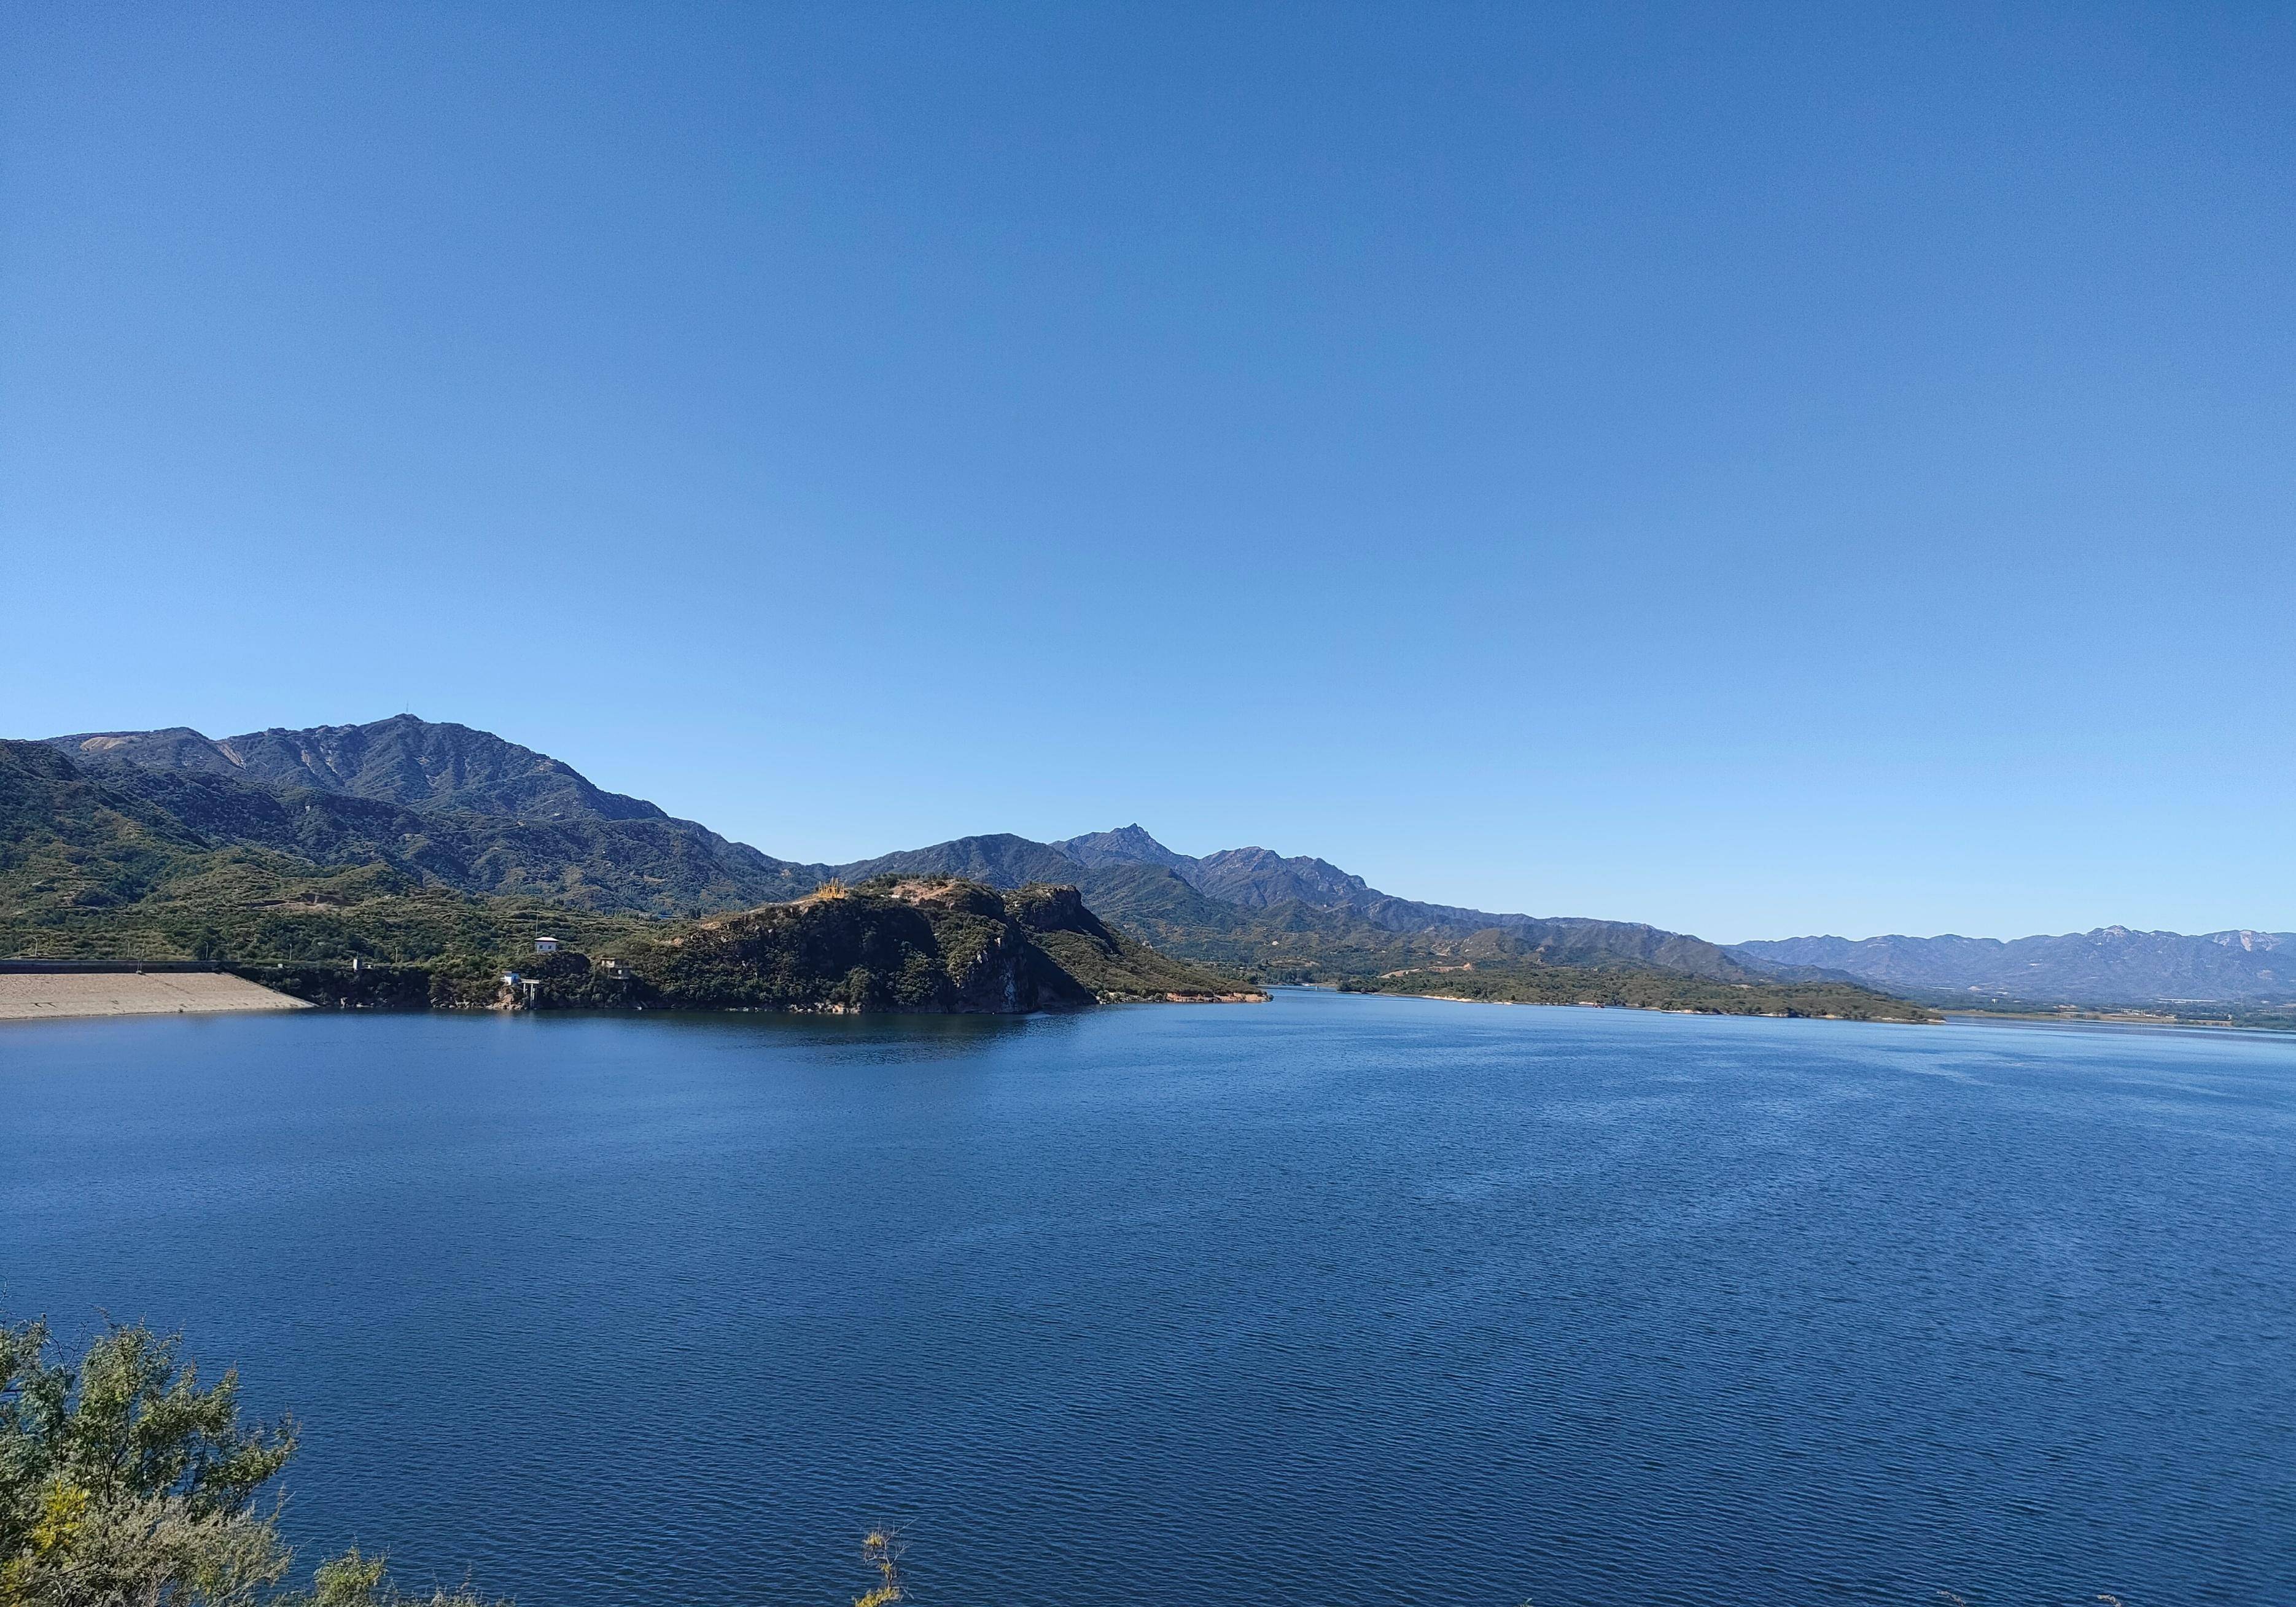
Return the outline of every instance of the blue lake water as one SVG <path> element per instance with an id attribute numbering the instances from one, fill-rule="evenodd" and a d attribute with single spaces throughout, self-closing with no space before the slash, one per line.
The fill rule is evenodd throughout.
<path id="1" fill-rule="evenodd" d="M 906 1525 L 918 1602 L 979 1604 L 1785 1603 L 2073 1603 L 2113 1591 L 2132 1605 L 2296 1603 L 2296 1043 L 2226 1034 L 1723 1020 L 1289 994 L 1265 1006 L 1124 1008 L 1028 1021 L 316 1015 L 0 1025 L 0 1309 L 85 1334 L 101 1311 L 186 1331 L 193 1354 L 242 1365 L 252 1405 L 302 1418 L 287 1520 L 308 1560 L 353 1541 L 390 1550 L 402 1582 L 475 1580 L 525 1603 L 840 1603 L 861 1587 L 857 1536 L 879 1519 Z"/>

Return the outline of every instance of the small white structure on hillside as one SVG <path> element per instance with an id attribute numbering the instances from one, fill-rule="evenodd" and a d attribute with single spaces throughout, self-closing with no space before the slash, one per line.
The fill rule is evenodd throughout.
<path id="1" fill-rule="evenodd" d="M 539 936 L 536 939 L 536 953 L 553 953 L 558 951 L 561 943 L 555 937 Z"/>

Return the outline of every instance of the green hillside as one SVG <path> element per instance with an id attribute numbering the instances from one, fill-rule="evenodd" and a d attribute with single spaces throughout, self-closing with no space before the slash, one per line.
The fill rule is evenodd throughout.
<path id="1" fill-rule="evenodd" d="M 1772 980 L 1702 940 L 1631 923 L 1565 920 L 1516 920 L 1505 924 L 1478 912 L 1459 912 L 1457 920 L 1397 930 L 1353 907 L 1316 907 L 1296 900 L 1250 906 L 1208 896 L 1166 866 L 1135 863 L 1084 871 L 1075 878 L 1092 907 L 1163 950 L 1191 960 L 1250 972 L 1269 982 L 1313 983 L 1373 979 L 1391 971 L 1473 963 L 1521 963 L 1550 966 L 1633 966 L 1727 984 Z"/>
<path id="2" fill-rule="evenodd" d="M 400 717 L 370 726 L 267 733 L 213 742 L 189 730 L 74 737 L 12 746 L 46 749 L 80 777 L 178 822 L 208 845 L 266 849 L 329 868 L 382 863 L 420 882 L 480 895 L 536 898 L 599 913 L 693 915 L 799 896 L 822 882 L 830 868 L 782 862 L 641 800 L 601 791 L 562 763 L 470 728 Z"/>

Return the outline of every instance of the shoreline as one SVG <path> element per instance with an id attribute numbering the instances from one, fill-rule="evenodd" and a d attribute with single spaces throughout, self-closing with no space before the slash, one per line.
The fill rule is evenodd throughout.
<path id="1" fill-rule="evenodd" d="M 2005 1024 L 2109 1027 L 2253 1034 L 2285 1037 L 2296 1036 L 2296 1027 L 2226 1018 L 2194 1019 L 2144 1013 L 2090 1011 L 2077 1013 L 2053 1011 L 2025 1012 L 1957 1010 L 1938 1005 L 1940 1013 L 1949 1021 L 1976 1024 Z"/>
<path id="2" fill-rule="evenodd" d="M 420 998 L 303 997 L 286 990 L 296 983 L 283 975 L 268 986 L 238 972 L 201 963 L 155 963 L 147 970 L 130 963 L 9 962 L 7 966 L 41 965 L 40 969 L 0 969 L 0 1022 L 265 1013 L 325 1009 L 367 1014 L 771 1014 L 793 1016 L 976 1015 L 1014 1017 L 1065 1011 L 944 1010 L 940 1011 L 864 1010 L 839 1004 L 788 1006 L 660 1004 L 541 1004 L 506 989 L 486 1000 L 438 1002 L 424 988 Z M 1216 1004 L 1268 1003 L 1271 996 L 1261 988 L 1241 988 L 1215 993 L 1171 992 L 1111 995 L 1065 1009 L 1087 1010 L 1126 1004 Z"/>
<path id="3" fill-rule="evenodd" d="M 2296 1029 L 2226 1020 L 2194 1020 L 2128 1013 L 2070 1014 L 2057 1012 L 2026 1013 L 1957 1011 L 1933 1005 L 1934 1019 L 1923 1021 L 1809 1013 L 1738 1012 L 1580 1001 L 1573 1002 L 1476 998 L 1455 995 L 1352 990 L 1323 984 L 1283 984 L 1288 987 L 1356 994 L 1359 996 L 1420 999 L 1437 1002 L 1535 1008 L 1612 1010 L 1725 1019 L 1834 1021 L 1882 1025 L 1929 1026 L 1953 1024 L 2050 1025 L 2221 1033 L 2228 1032 L 2296 1038 Z"/>
<path id="4" fill-rule="evenodd" d="M 1409 998 L 1441 1002 L 1513 1007 L 1627 1011 L 1718 1019 L 1827 1021 L 1886 1025 L 1928 1026 L 1942 1024 L 1942 1013 L 1927 1020 L 1843 1015 L 1838 1013 L 1721 1010 L 1586 1001 L 1563 1001 L 1477 998 L 1454 995 L 1334 988 L 1335 992 L 1365 997 Z"/>

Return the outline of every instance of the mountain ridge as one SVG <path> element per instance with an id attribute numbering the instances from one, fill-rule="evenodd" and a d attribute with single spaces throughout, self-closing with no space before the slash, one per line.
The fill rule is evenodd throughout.
<path id="1" fill-rule="evenodd" d="M 2116 927 L 2043 939 L 1797 938 L 1726 947 L 1645 923 L 1484 911 L 1390 895 L 1326 860 L 1252 845 L 1189 856 L 1165 846 L 1138 823 L 1050 841 L 987 832 L 837 865 L 783 860 L 594 783 L 567 762 L 474 727 L 403 714 L 363 725 L 279 727 L 214 740 L 188 726 L 75 734 L 35 743 L 106 792 L 103 805 L 74 804 L 84 841 L 44 849 L 49 894 L 89 910 L 133 895 L 189 832 L 204 847 L 292 857 L 324 872 L 384 874 L 480 898 L 524 898 L 591 914 L 691 918 L 800 898 L 835 880 L 853 884 L 882 876 L 948 876 L 1009 891 L 1036 882 L 1076 885 L 1095 913 L 1180 958 L 1285 980 L 1333 981 L 1464 966 L 1644 968 L 1729 984 L 1842 981 L 1978 1000 L 2033 998 L 2104 1004 L 2165 998 L 2296 998 L 2296 938 L 2279 933 L 2147 934 Z"/>
<path id="2" fill-rule="evenodd" d="M 1138 824 L 1053 842 L 987 832 L 837 865 L 782 860 L 634 797 L 601 789 L 569 763 L 473 727 L 403 714 L 363 725 L 280 728 L 214 740 L 188 726 L 78 734 L 42 740 L 115 785 L 240 840 L 338 865 L 377 859 L 422 879 L 480 896 L 535 896 L 594 911 L 690 916 L 800 897 L 832 879 L 853 883 L 882 875 L 950 875 L 1006 890 L 1037 881 L 1075 883 L 1113 921 L 1152 920 L 1162 947 L 1187 957 L 1306 980 L 1364 974 L 1457 957 L 1478 934 L 1499 932 L 1475 951 L 1547 963 L 1640 963 L 1717 980 L 1746 980 L 1757 970 L 1702 939 L 1640 923 L 1497 914 L 1396 898 L 1324 859 L 1249 845 L 1193 857 L 1169 849 Z M 1178 880 L 1195 899 L 1129 873 L 1144 865 Z"/>
<path id="3" fill-rule="evenodd" d="M 1576 931 L 1578 947 L 1594 947 L 1698 974 L 1734 975 L 1739 969 L 1718 944 L 1645 923 L 1569 916 L 1537 916 L 1431 903 L 1385 893 L 1325 860 L 1307 857 L 1287 857 L 1262 847 L 1226 849 L 1197 858 L 1171 850 L 1136 825 L 1051 843 L 1056 849 L 1089 842 L 1092 865 L 1098 869 L 1120 861 L 1167 865 L 1201 892 L 1246 906 L 1267 907 L 1295 901 L 1318 909 L 1347 909 L 1375 926 L 1398 933 L 1438 930 L 1473 932 L 1496 929 L 1539 933 L 1547 940 Z"/>
<path id="4" fill-rule="evenodd" d="M 650 801 L 599 789 L 569 764 L 477 728 L 404 714 L 366 724 L 293 729 L 279 727 L 215 740 L 185 726 L 150 732 L 88 733 L 45 740 L 79 758 L 233 775 L 266 784 L 303 787 L 417 808 L 614 819 L 667 819 L 666 812 Z"/>
<path id="5" fill-rule="evenodd" d="M 599 789 L 569 764 L 471 727 L 400 716 L 363 726 L 328 726 L 212 740 L 188 727 L 45 738 L 43 744 L 102 781 L 221 838 L 302 856 L 323 866 L 380 860 L 427 881 L 479 896 L 533 895 L 589 909 L 685 916 L 798 897 L 821 884 L 832 868 L 780 861 L 639 799 Z"/>

